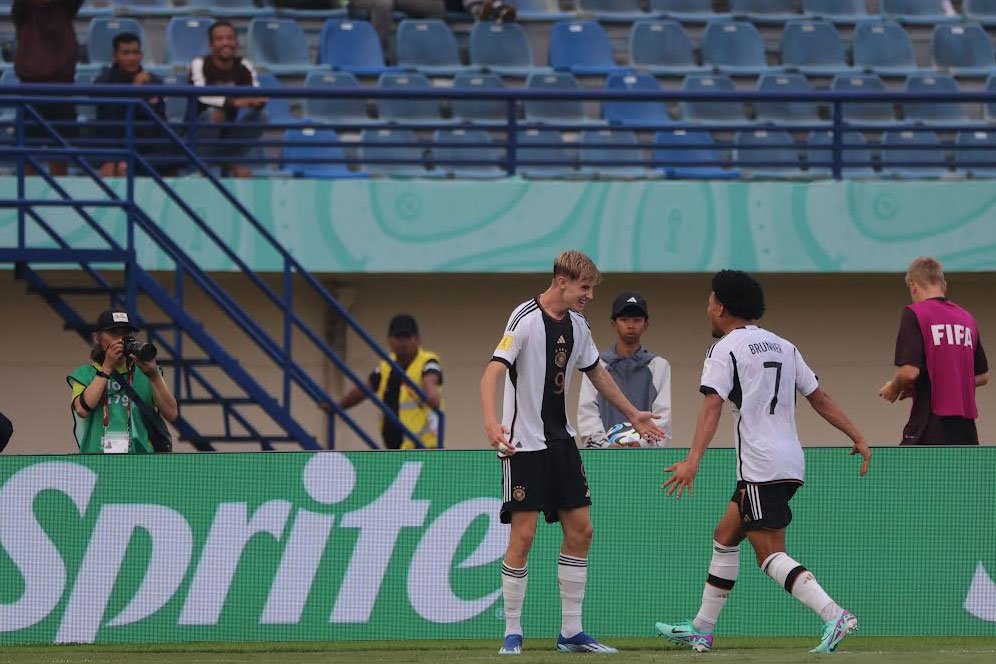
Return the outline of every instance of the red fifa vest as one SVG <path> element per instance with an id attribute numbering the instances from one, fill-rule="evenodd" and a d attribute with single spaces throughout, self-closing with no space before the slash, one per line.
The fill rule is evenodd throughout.
<path id="1" fill-rule="evenodd" d="M 948 300 L 930 299 L 908 306 L 916 314 L 922 335 L 927 370 L 931 383 L 931 411 L 937 416 L 958 416 L 968 419 L 976 419 L 978 415 L 975 396 L 975 351 L 978 338 L 977 326 L 971 313 Z"/>

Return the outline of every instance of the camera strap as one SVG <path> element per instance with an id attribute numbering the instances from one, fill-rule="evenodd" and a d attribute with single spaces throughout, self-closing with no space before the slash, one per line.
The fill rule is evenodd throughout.
<path id="1" fill-rule="evenodd" d="M 112 374 L 120 383 L 121 387 L 129 397 L 132 403 L 138 406 L 144 424 L 154 451 L 158 453 L 167 453 L 172 451 L 172 439 L 166 424 L 157 410 L 151 405 L 144 402 L 131 385 L 131 379 L 134 369 L 134 364 L 130 369 L 128 381 L 124 381 L 124 376 L 116 371 Z M 129 427 L 130 423 L 131 411 L 129 406 Z"/>

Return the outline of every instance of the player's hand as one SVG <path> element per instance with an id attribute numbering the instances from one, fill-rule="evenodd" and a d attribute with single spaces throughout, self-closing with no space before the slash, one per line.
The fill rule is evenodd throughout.
<path id="1" fill-rule="evenodd" d="M 862 463 L 859 472 L 859 476 L 865 476 L 868 471 L 872 453 L 866 441 L 862 440 L 854 443 L 850 452 L 850 455 L 860 454 L 862 457 Z"/>
<path id="2" fill-rule="evenodd" d="M 105 351 L 105 357 L 102 368 L 104 373 L 111 374 L 120 362 L 124 355 L 124 344 L 122 339 L 118 339 L 108 345 Z"/>
<path id="3" fill-rule="evenodd" d="M 485 423 L 485 430 L 489 443 L 500 455 L 506 456 L 510 456 L 515 453 L 515 449 L 509 443 L 507 437 L 510 433 L 508 428 L 498 423 Z"/>
<path id="4" fill-rule="evenodd" d="M 878 393 L 880 397 L 892 403 L 901 397 L 900 389 L 894 380 L 890 380 L 880 388 Z"/>
<path id="5" fill-rule="evenodd" d="M 902 401 L 903 400 L 911 398 L 914 396 L 914 390 L 905 389 L 907 390 L 901 390 L 898 396 L 898 400 Z"/>
<path id="6" fill-rule="evenodd" d="M 655 419 L 661 419 L 648 411 L 640 411 L 633 416 L 630 421 L 635 430 L 639 433 L 642 439 L 652 443 L 662 440 L 666 437 L 666 432 L 655 423 Z"/>
<path id="7" fill-rule="evenodd" d="M 143 85 L 148 84 L 151 80 L 151 76 L 148 71 L 142 70 L 134 76 L 133 80 L 133 84 L 138 85 Z"/>
<path id="8" fill-rule="evenodd" d="M 673 472 L 672 476 L 667 479 L 661 486 L 662 489 L 666 489 L 669 496 L 674 494 L 677 489 L 677 496 L 678 500 L 687 487 L 690 496 L 694 494 L 693 482 L 698 470 L 698 463 L 687 458 L 683 460 L 665 468 L 665 472 Z"/>

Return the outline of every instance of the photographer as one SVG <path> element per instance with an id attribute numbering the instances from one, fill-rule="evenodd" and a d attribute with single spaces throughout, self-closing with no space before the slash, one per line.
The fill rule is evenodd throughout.
<path id="1" fill-rule="evenodd" d="M 155 361 L 155 347 L 135 341 L 133 334 L 139 330 L 131 321 L 129 314 L 122 310 L 113 309 L 101 312 L 96 324 L 91 352 L 91 362 L 80 367 L 66 378 L 72 390 L 71 408 L 75 421 L 74 434 L 82 454 L 112 453 L 153 453 L 154 447 L 142 408 L 128 395 L 129 389 L 170 423 L 178 417 L 178 407 Z M 127 380 L 128 387 L 121 386 Z"/>

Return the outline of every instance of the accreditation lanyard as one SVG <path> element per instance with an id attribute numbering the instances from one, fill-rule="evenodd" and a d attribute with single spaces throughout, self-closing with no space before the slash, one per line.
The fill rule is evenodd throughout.
<path id="1" fill-rule="evenodd" d="M 103 424 L 105 431 L 109 423 L 109 415 L 108 398 L 110 390 L 110 379 L 109 379 L 107 388 L 104 393 L 102 401 L 103 415 Z M 130 437 L 131 431 L 131 400 L 129 399 L 126 409 L 127 417 L 127 431 Z M 127 376 L 129 385 L 133 385 L 134 365 L 130 365 Z M 111 376 L 117 376 L 122 375 L 115 371 Z M 119 385 L 119 393 L 124 391 Z"/>

